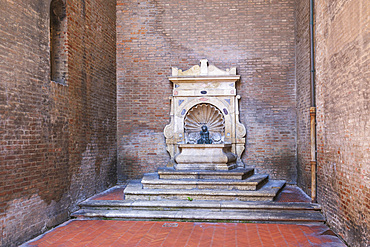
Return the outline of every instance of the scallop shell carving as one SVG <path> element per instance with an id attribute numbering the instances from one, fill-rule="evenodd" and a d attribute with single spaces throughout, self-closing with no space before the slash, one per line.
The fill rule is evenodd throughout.
<path id="1" fill-rule="evenodd" d="M 213 132 L 224 133 L 224 128 L 225 122 L 224 117 L 220 110 L 210 104 L 198 104 L 190 109 L 187 114 L 184 122 L 185 128 L 185 132 L 189 133 L 194 132 L 199 132 L 202 126 L 206 125 L 209 132 Z"/>

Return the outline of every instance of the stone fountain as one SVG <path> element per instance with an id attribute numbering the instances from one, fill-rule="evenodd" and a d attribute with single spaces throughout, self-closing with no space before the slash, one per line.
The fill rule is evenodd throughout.
<path id="1" fill-rule="evenodd" d="M 246 167 L 243 163 L 241 157 L 245 149 L 246 135 L 246 128 L 239 120 L 239 114 L 238 105 L 240 97 L 236 93 L 236 84 L 240 81 L 240 76 L 236 74 L 236 68 L 221 70 L 212 65 L 208 65 L 208 61 L 204 58 L 200 63 L 185 71 L 172 67 L 172 75 L 168 78 L 173 84 L 173 92 L 171 96 L 170 122 L 164 129 L 167 150 L 170 155 L 170 161 L 156 172 L 145 174 L 140 181 L 130 181 L 124 189 L 124 201 L 97 201 L 91 200 L 81 204 L 82 209 L 75 213 L 75 217 L 134 219 L 175 220 L 199 220 L 258 221 L 262 222 L 279 221 L 291 222 L 324 221 L 317 205 L 294 203 L 284 204 L 272 202 L 286 182 L 281 180 L 269 180 L 269 176 L 265 174 L 254 174 L 254 167 Z"/>
<path id="2" fill-rule="evenodd" d="M 269 180 L 267 174 L 254 174 L 254 168 L 245 166 L 241 158 L 245 148 L 246 128 L 239 120 L 239 114 L 238 105 L 240 97 L 236 92 L 236 84 L 240 81 L 240 76 L 236 74 L 236 68 L 231 68 L 224 71 L 208 63 L 207 59 L 202 59 L 199 64 L 185 71 L 172 67 L 172 74 L 169 78 L 173 85 L 173 92 L 170 97 L 171 103 L 170 122 L 164 129 L 164 134 L 166 141 L 166 148 L 170 155 L 170 161 L 163 168 L 159 168 L 158 172 L 145 174 L 140 183 L 130 183 L 125 190 L 125 198 L 133 200 L 185 200 L 189 198 L 197 200 L 228 200 L 251 201 L 272 201 L 279 191 L 284 185 L 286 181 L 274 180 Z"/>
<path id="3" fill-rule="evenodd" d="M 236 93 L 236 84 L 239 80 L 240 76 L 236 74 L 236 68 L 232 68 L 225 71 L 219 69 L 212 65 L 208 65 L 207 59 L 201 59 L 200 66 L 196 65 L 188 70 L 184 71 L 177 68 L 172 68 L 172 76 L 168 78 L 173 84 L 173 95 L 170 97 L 171 101 L 171 123 L 165 127 L 164 132 L 166 139 L 167 150 L 172 158 L 167 167 L 173 167 L 178 170 L 194 169 L 209 170 L 229 170 L 239 167 L 245 167 L 241 160 L 241 156 L 244 150 L 246 130 L 244 125 L 239 122 L 238 100 L 241 98 Z M 210 144 L 205 143 L 199 144 L 198 140 L 201 138 L 201 129 L 204 125 L 209 132 Z"/>

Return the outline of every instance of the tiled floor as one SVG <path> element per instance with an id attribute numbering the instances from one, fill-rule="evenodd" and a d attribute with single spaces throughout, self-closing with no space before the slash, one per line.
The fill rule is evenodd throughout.
<path id="1" fill-rule="evenodd" d="M 283 190 L 278 196 L 275 201 L 280 202 L 310 202 L 310 198 L 298 187 L 296 186 L 286 185 Z M 124 186 L 116 186 L 95 196 L 90 199 L 94 200 L 123 200 L 124 196 L 123 189 L 124 191 Z"/>
<path id="2" fill-rule="evenodd" d="M 264 246 L 268 247 L 277 246 L 281 247 L 286 246 L 329 246 L 338 247 L 345 246 L 328 227 L 322 224 L 310 225 L 276 224 L 232 223 L 211 223 L 177 222 L 131 221 L 93 220 L 71 220 L 34 240 L 23 245 L 24 247 L 33 246 L 143 246 L 174 246 L 178 247 L 185 246 L 249 246 L 253 247 Z M 286 186 L 275 201 L 280 202 L 309 202 L 310 198 L 299 188 L 295 186 Z M 124 196 L 123 190 L 125 186 L 116 186 L 91 198 L 93 200 L 123 200 Z"/>
<path id="3" fill-rule="evenodd" d="M 275 246 L 330 246 L 337 247 L 346 246 L 336 237 L 331 235 L 332 233 L 329 228 L 324 225 L 305 225 L 271 224 L 233 223 L 209 223 L 175 222 L 129 221 L 85 220 L 71 220 L 59 227 L 43 235 L 37 239 L 23 245 L 23 247 L 38 246 L 38 247 L 47 246 L 178 246 L 249 246 L 253 247 L 264 246 L 270 247 Z"/>

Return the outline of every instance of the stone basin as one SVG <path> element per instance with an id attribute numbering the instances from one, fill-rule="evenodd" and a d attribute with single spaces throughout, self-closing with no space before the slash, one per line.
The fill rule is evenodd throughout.
<path id="1" fill-rule="evenodd" d="M 175 165 L 175 169 L 180 170 L 230 170 L 236 168 L 236 155 L 231 152 L 232 144 L 179 144 L 180 153 L 175 157 L 176 164 Z"/>

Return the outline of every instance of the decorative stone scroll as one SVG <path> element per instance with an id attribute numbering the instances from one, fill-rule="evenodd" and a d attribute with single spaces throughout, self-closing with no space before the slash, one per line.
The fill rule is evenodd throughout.
<path id="1" fill-rule="evenodd" d="M 203 145 L 196 142 L 200 137 L 201 126 L 207 126 L 212 144 L 206 145 L 231 145 L 230 152 L 236 155 L 236 165 L 239 167 L 245 167 L 241 160 L 241 156 L 245 148 L 245 141 L 246 131 L 245 127 L 239 120 L 238 100 L 241 98 L 236 93 L 236 83 L 240 80 L 240 76 L 236 74 L 236 68 L 231 68 L 224 71 L 212 65 L 208 65 L 208 59 L 201 59 L 200 66 L 196 65 L 186 71 L 176 68 L 172 68 L 172 75 L 168 78 L 173 84 L 173 95 L 170 97 L 171 101 L 171 122 L 164 128 L 167 150 L 172 158 L 167 166 L 176 166 L 175 157 L 179 155 L 180 151 L 186 149 L 185 145 Z M 227 169 L 230 169 L 230 164 Z"/>

